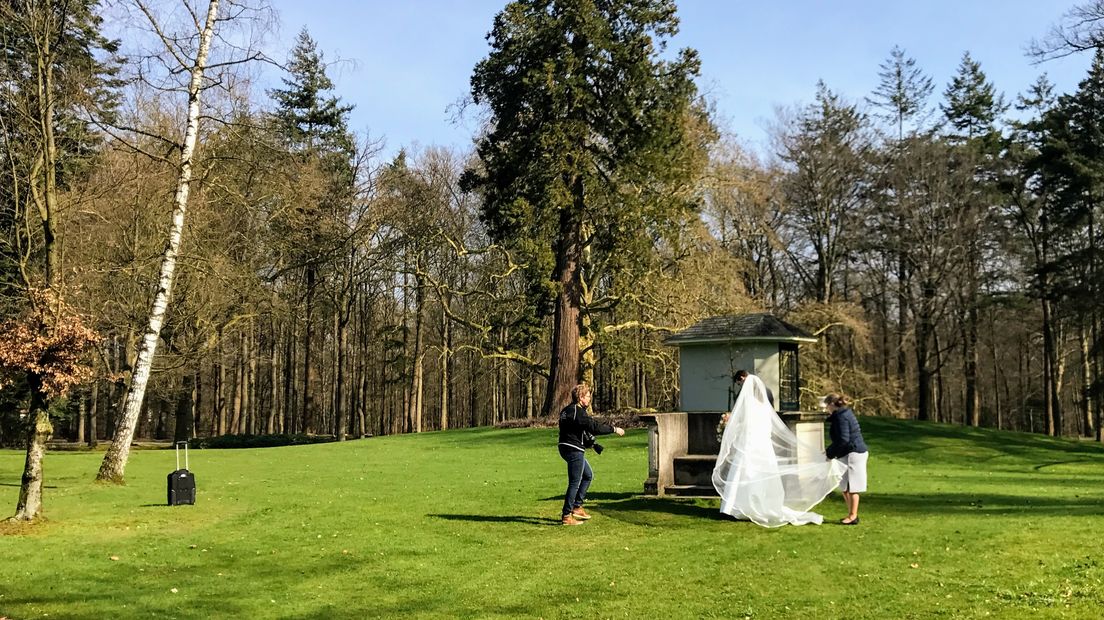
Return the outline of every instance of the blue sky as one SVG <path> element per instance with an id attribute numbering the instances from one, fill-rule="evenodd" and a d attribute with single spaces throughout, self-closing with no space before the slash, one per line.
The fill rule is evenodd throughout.
<path id="1" fill-rule="evenodd" d="M 1010 100 L 1045 70 L 1062 93 L 1074 89 L 1091 62 L 1087 53 L 1035 66 L 1023 53 L 1031 37 L 1041 37 L 1076 2 L 1069 0 L 684 0 L 678 4 L 682 30 L 671 45 L 698 49 L 702 62 L 701 86 L 715 101 L 723 123 L 757 151 L 766 148 L 766 124 L 773 118 L 775 106 L 809 102 L 819 78 L 849 99 L 859 101 L 876 86 L 878 67 L 894 45 L 901 45 L 936 82 L 938 97 L 954 73 L 964 51 L 969 50 L 996 85 Z M 477 126 L 472 114 L 457 122 L 450 106 L 467 95 L 472 68 L 487 52 L 485 36 L 505 0 L 312 0 L 272 0 L 281 20 L 271 45 L 279 58 L 288 50 L 301 27 L 306 26 L 329 60 L 345 60 L 330 70 L 340 96 L 357 107 L 352 114 L 352 128 L 386 140 L 388 153 L 412 144 L 467 147 Z"/>

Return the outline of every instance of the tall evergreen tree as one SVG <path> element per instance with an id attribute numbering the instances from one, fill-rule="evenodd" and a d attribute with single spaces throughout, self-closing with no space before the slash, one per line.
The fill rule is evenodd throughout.
<path id="1" fill-rule="evenodd" d="M 274 114 L 280 134 L 293 149 L 329 151 L 349 154 L 353 146 L 347 123 L 347 116 L 355 106 L 341 103 L 340 98 L 332 94 L 335 86 L 327 74 L 323 54 L 305 27 L 297 36 L 295 47 L 291 51 L 287 65 L 288 76 L 282 78 L 285 88 L 269 90 L 269 94 L 278 106 Z"/>
<path id="2" fill-rule="evenodd" d="M 1100 434 L 1100 400 L 1104 390 L 1099 374 L 1104 358 L 1099 300 L 1104 292 L 1104 238 L 1101 228 L 1104 200 L 1104 50 L 1098 50 L 1086 78 L 1081 81 L 1075 93 L 1061 96 L 1055 108 L 1047 115 L 1044 129 L 1046 133 L 1040 157 L 1043 188 L 1047 195 L 1047 215 L 1054 228 L 1054 258 L 1052 268 L 1059 291 L 1077 313 L 1085 317 L 1091 336 L 1091 395 L 1095 403 L 1096 428 Z"/>
<path id="3" fill-rule="evenodd" d="M 554 308 L 550 386 L 542 411 L 547 416 L 568 402 L 570 389 L 580 378 L 580 339 L 589 337 L 584 326 L 591 289 L 588 274 L 607 274 L 671 231 L 691 206 L 686 189 L 703 162 L 702 151 L 710 131 L 694 131 L 708 124 L 696 102 L 697 53 L 686 48 L 664 60 L 667 42 L 679 29 L 673 0 L 517 0 L 498 14 L 488 38 L 492 52 L 476 66 L 471 80 L 473 100 L 490 111 L 488 130 L 476 145 L 480 164 L 466 174 L 466 187 L 480 190 L 484 198 L 483 218 L 494 240 L 510 245 L 527 263 L 537 309 Z"/>
<path id="4" fill-rule="evenodd" d="M 897 337 L 896 372 L 899 400 L 904 400 L 903 388 L 907 369 L 905 344 L 909 331 L 909 311 L 908 304 L 909 270 L 900 237 L 903 233 L 905 215 L 902 211 L 902 197 L 910 180 L 895 171 L 903 166 L 901 160 L 909 156 L 903 150 L 915 145 L 916 141 L 906 140 L 906 123 L 913 123 L 912 132 L 918 131 L 928 112 L 927 101 L 934 89 L 933 82 L 900 47 L 895 46 L 886 61 L 880 66 L 879 84 L 867 101 L 879 111 L 878 117 L 896 127 L 896 141 L 882 153 L 885 173 L 880 191 L 875 192 L 872 204 L 879 212 L 871 219 L 884 222 L 868 246 L 884 255 L 883 262 L 893 265 L 896 288 Z M 887 323 L 882 331 L 883 365 L 883 379 L 889 379 L 889 337 L 888 318 L 890 313 L 889 290 L 880 290 L 878 304 Z M 891 285 L 887 283 L 882 289 L 889 289 Z"/>
<path id="5" fill-rule="evenodd" d="M 1010 216 L 1018 233 L 1012 236 L 1013 242 L 1019 241 L 1030 248 L 1024 261 L 1031 280 L 1028 295 L 1039 300 L 1043 351 L 1043 366 L 1041 376 L 1043 384 L 1043 413 L 1049 431 L 1053 433 L 1060 423 L 1060 402 L 1059 393 L 1061 382 L 1057 337 L 1056 298 L 1050 264 L 1054 239 L 1047 206 L 1049 194 L 1043 182 L 1042 168 L 1045 164 L 1042 152 L 1048 139 L 1045 120 L 1056 102 L 1052 85 L 1044 74 L 1018 100 L 1017 109 L 1030 115 L 1027 120 L 1012 123 L 1012 130 L 1002 149 L 1000 190 L 1008 199 Z"/>
<path id="6" fill-rule="evenodd" d="M 963 56 L 956 75 L 944 92 L 945 100 L 941 107 L 948 125 L 946 132 L 952 142 L 960 145 L 955 164 L 973 170 L 976 182 L 974 190 L 961 197 L 962 225 L 968 229 L 966 257 L 967 283 L 962 292 L 962 340 L 965 389 L 965 422 L 975 426 L 980 425 L 980 396 L 978 392 L 978 340 L 980 295 L 984 277 L 982 266 L 994 263 L 984 260 L 995 246 L 993 236 L 994 206 L 998 201 L 996 194 L 996 161 L 1001 145 L 1001 136 L 997 123 L 1007 106 L 978 63 L 966 52 Z"/>
<path id="7" fill-rule="evenodd" d="M 969 52 L 964 52 L 957 73 L 944 92 L 945 101 L 940 106 L 949 125 L 954 129 L 948 133 L 965 140 L 982 139 L 990 139 L 997 130 L 997 123 L 1003 113 L 1007 108 L 1002 95 L 998 93 L 982 69 L 980 64 L 972 58 Z"/>
<path id="8" fill-rule="evenodd" d="M 897 128 L 897 141 L 903 140 L 905 136 L 905 124 L 914 120 L 921 120 L 926 110 L 926 102 L 934 89 L 933 80 L 918 67 L 914 58 L 906 56 L 905 51 L 898 46 L 894 46 L 890 53 L 890 57 L 880 65 L 879 84 L 866 101 L 879 110 L 879 116 Z"/>
<path id="9" fill-rule="evenodd" d="M 299 34 L 288 63 L 289 75 L 283 80 L 286 87 L 268 92 L 278 105 L 273 117 L 277 134 L 306 173 L 319 179 L 316 191 L 310 192 L 274 221 L 275 233 L 285 240 L 286 262 L 302 275 L 304 289 L 303 358 L 304 368 L 301 395 L 301 431 L 308 433 L 317 432 L 314 396 L 318 388 L 316 364 L 313 360 L 316 297 L 325 260 L 343 236 L 337 231 L 350 204 L 354 181 L 353 155 L 354 143 L 347 126 L 347 116 L 354 106 L 344 104 L 333 94 L 334 84 L 327 75 L 323 55 L 305 28 Z"/>

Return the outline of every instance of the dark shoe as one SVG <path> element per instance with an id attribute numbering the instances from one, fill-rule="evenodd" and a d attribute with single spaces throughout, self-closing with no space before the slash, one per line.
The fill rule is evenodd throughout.
<path id="1" fill-rule="evenodd" d="M 573 509 L 571 514 L 575 519 L 580 520 L 587 520 L 592 517 L 581 507 Z"/>
<path id="2" fill-rule="evenodd" d="M 573 515 L 569 514 L 562 517 L 561 525 L 569 526 L 582 525 L 584 521 L 577 520 Z"/>
<path id="3" fill-rule="evenodd" d="M 840 522 L 841 525 L 851 526 L 852 525 L 858 525 L 860 521 L 858 517 L 855 518 L 855 519 L 851 521 L 847 521 L 846 519 L 841 519 Z"/>

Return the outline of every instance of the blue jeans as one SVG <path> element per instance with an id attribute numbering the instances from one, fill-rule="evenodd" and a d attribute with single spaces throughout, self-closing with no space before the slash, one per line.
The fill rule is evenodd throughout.
<path id="1" fill-rule="evenodd" d="M 592 470 L 585 457 L 586 452 L 560 445 L 559 451 L 562 458 L 566 461 L 568 470 L 568 486 L 566 491 L 562 514 L 567 515 L 571 513 L 573 509 L 581 507 L 585 500 L 586 493 L 591 483 L 593 476 Z"/>

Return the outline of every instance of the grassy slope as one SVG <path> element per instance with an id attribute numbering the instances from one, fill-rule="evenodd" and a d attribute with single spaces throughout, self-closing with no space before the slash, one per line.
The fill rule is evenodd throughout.
<path id="1" fill-rule="evenodd" d="M 349 443 L 259 450 L 192 452 L 200 500 L 195 507 L 164 507 L 165 476 L 174 466 L 170 451 L 140 451 L 132 455 L 126 488 L 93 485 L 99 454 L 53 453 L 47 456 L 47 525 L 0 534 L 0 614 L 12 617 L 351 617 L 581 617 L 766 618 L 1099 617 L 1104 600 L 1104 541 L 1104 447 L 1075 441 L 887 420 L 863 419 L 871 451 L 871 493 L 862 500 L 863 525 L 853 528 L 830 525 L 771 530 L 719 518 L 716 500 L 671 500 L 637 497 L 646 473 L 645 433 L 607 440 L 605 454 L 590 457 L 597 474 L 588 506 L 596 518 L 581 528 L 555 527 L 565 475 L 550 430 L 476 430 L 369 439 Z M 23 455 L 0 451 L 0 509 L 11 512 L 16 502 Z M 843 515 L 835 495 L 820 507 L 830 521 Z"/>

